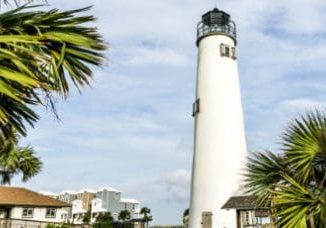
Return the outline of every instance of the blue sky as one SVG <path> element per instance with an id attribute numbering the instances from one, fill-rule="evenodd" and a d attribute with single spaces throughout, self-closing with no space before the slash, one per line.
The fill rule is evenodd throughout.
<path id="1" fill-rule="evenodd" d="M 21 185 L 37 190 L 57 192 L 64 190 L 77 190 L 84 187 L 91 188 L 111 186 L 122 191 L 125 197 L 135 198 L 152 209 L 155 224 L 180 224 L 184 209 L 188 207 L 193 138 L 193 121 L 191 113 L 195 90 L 196 66 L 196 52 L 195 39 L 196 25 L 202 14 L 214 7 L 214 1 L 202 0 L 112 0 L 74 1 L 50 0 L 51 6 L 63 9 L 71 9 L 91 5 L 95 5 L 91 12 L 98 17 L 97 25 L 110 47 L 107 53 L 108 60 L 103 68 L 95 70 L 93 87 L 85 89 L 82 95 L 75 93 L 66 102 L 58 101 L 58 111 L 62 122 L 55 121 L 53 115 L 45 110 L 40 111 L 42 118 L 35 128 L 29 130 L 29 135 L 22 143 L 33 145 L 44 162 L 44 168 L 42 173 L 27 183 L 22 183 L 16 178 L 14 185 Z M 248 151 L 254 151 L 264 149 L 278 150 L 279 136 L 289 120 L 308 108 L 324 106 L 326 95 L 325 63 L 326 49 L 325 41 L 326 35 L 326 5 L 323 0 L 298 0 L 278 1 L 231 0 L 218 2 L 218 7 L 231 14 L 238 27 L 238 58 Z"/>

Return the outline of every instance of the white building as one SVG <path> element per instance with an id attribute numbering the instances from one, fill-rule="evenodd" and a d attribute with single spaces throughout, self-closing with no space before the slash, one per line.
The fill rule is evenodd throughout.
<path id="1" fill-rule="evenodd" d="M 89 212 L 91 213 L 91 223 L 94 223 L 96 221 L 96 217 L 101 213 L 111 212 L 110 213 L 114 219 L 114 220 L 118 220 L 119 213 L 123 210 L 128 210 L 131 215 L 131 219 L 140 219 L 140 203 L 138 200 L 121 198 L 121 191 L 110 187 L 105 187 L 97 190 L 87 189 L 83 189 L 77 192 L 75 191 L 62 191 L 58 196 L 54 193 L 46 192 L 41 192 L 44 194 L 57 199 L 67 203 L 72 206 L 64 208 L 61 213 L 63 215 L 61 216 L 64 222 L 70 222 L 74 224 L 82 224 L 85 214 Z"/>
<path id="2" fill-rule="evenodd" d="M 139 219 L 140 217 L 140 210 L 141 210 L 140 206 L 140 202 L 138 200 L 132 199 L 121 198 L 120 203 L 120 211 L 124 210 L 128 210 L 130 212 L 131 216 L 131 218 L 135 219 Z"/>
<path id="3" fill-rule="evenodd" d="M 79 199 L 77 199 L 73 201 L 72 206 L 72 223 L 75 224 L 82 224 L 83 222 L 83 218 L 87 211 L 84 207 L 83 209 L 83 201 Z"/>
<path id="4" fill-rule="evenodd" d="M 72 222 L 75 224 L 82 224 L 84 215 L 89 211 L 91 211 L 92 205 L 92 201 L 95 197 L 95 191 L 90 189 L 82 189 L 81 191 L 77 192 L 75 201 L 74 199 L 72 203 Z"/>
<path id="5" fill-rule="evenodd" d="M 92 221 L 94 222 L 99 213 L 108 212 L 110 212 L 114 219 L 117 220 L 120 211 L 120 205 L 121 193 L 120 191 L 110 187 L 103 187 L 105 188 L 98 189 L 96 193 L 95 194 L 95 199 L 92 200 Z"/>
<path id="6" fill-rule="evenodd" d="M 269 207 L 264 207 L 259 204 L 257 197 L 251 196 L 235 196 L 237 197 L 232 197 L 223 205 L 222 209 L 227 210 L 233 210 L 236 212 L 236 216 L 237 228 L 249 228 L 268 227 L 272 227 L 270 218 L 271 216 Z"/>
<path id="7" fill-rule="evenodd" d="M 8 227 L 19 227 L 23 226 L 23 227 L 27 224 L 33 224 L 38 223 L 41 227 L 45 227 L 49 223 L 59 223 L 64 222 L 65 218 L 65 208 L 71 207 L 71 205 L 61 201 L 52 198 L 23 188 L 7 187 L 0 187 L 0 227 L 10 224 Z"/>
<path id="8" fill-rule="evenodd" d="M 73 201 L 77 199 L 77 192 L 73 191 L 64 191 L 55 197 L 59 200 L 68 203 L 72 205 Z M 65 208 L 64 211 L 65 222 L 71 222 L 72 220 L 73 215 L 72 214 L 72 207 L 68 207 L 70 208 Z"/>
<path id="9" fill-rule="evenodd" d="M 208 227 L 221 228 L 232 228 L 236 227 L 236 214 L 234 210 L 229 211 L 221 209 L 224 204 L 231 196 L 241 194 L 238 190 L 241 188 L 241 173 L 244 169 L 247 154 L 239 82 L 237 65 L 236 44 L 237 44 L 235 23 L 231 19 L 229 14 L 215 8 L 202 16 L 202 19 L 198 25 L 197 30 L 198 62 L 196 95 L 193 112 L 195 119 L 195 136 L 191 191 L 190 214 L 190 228 Z"/>
<path id="10" fill-rule="evenodd" d="M 77 200 L 77 192 L 68 190 L 69 191 L 62 191 L 58 196 L 57 194 L 57 199 L 61 201 L 66 202 L 71 204 L 76 198 Z"/>

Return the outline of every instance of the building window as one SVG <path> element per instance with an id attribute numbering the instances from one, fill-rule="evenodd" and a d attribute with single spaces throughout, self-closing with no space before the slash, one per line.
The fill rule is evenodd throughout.
<path id="1" fill-rule="evenodd" d="M 31 218 L 33 217 L 33 213 L 34 209 L 32 208 L 24 208 L 22 213 L 22 217 Z"/>
<path id="2" fill-rule="evenodd" d="M 48 208 L 46 209 L 46 213 L 45 217 L 48 218 L 55 218 L 56 216 L 56 209 L 54 208 Z"/>

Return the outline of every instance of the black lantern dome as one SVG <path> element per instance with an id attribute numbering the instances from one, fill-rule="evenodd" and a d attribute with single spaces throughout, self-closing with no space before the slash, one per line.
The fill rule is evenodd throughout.
<path id="1" fill-rule="evenodd" d="M 197 27 L 197 45 L 201 39 L 207 36 L 211 35 L 222 34 L 227 35 L 234 39 L 236 43 L 236 26 L 234 22 L 230 19 L 230 15 L 216 8 L 214 8 L 214 9 L 206 13 L 202 16 L 202 20 L 199 23 Z"/>

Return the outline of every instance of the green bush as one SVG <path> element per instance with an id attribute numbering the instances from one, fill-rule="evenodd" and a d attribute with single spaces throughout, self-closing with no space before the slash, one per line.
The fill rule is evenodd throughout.
<path id="1" fill-rule="evenodd" d="M 95 223 L 93 226 L 93 228 L 114 228 L 112 224 L 113 223 L 107 222 L 97 222 L 99 223 Z"/>

